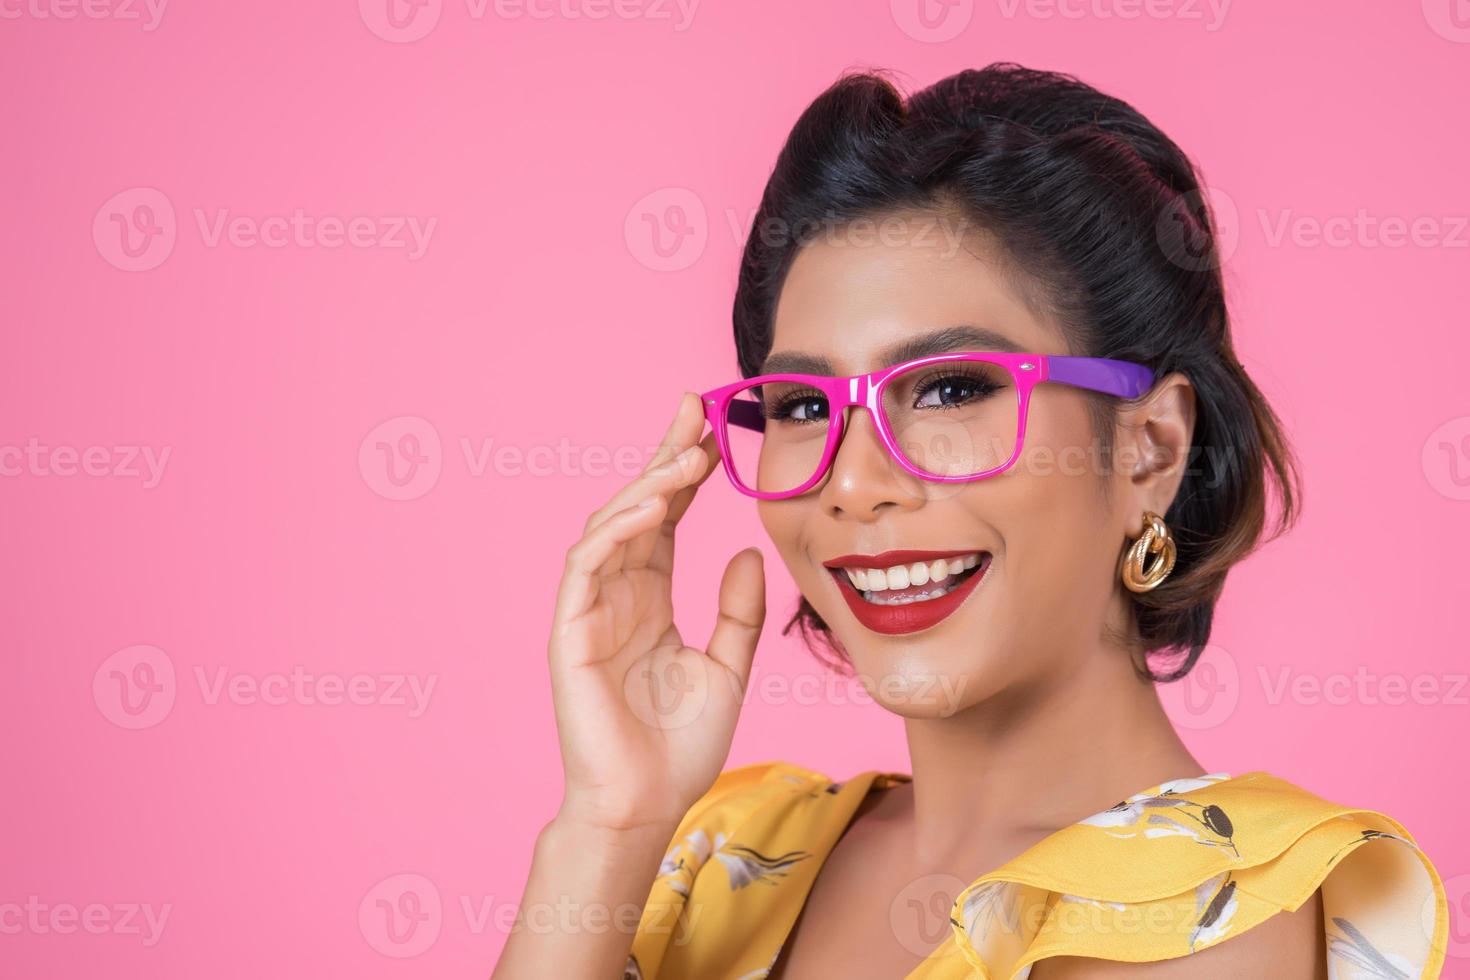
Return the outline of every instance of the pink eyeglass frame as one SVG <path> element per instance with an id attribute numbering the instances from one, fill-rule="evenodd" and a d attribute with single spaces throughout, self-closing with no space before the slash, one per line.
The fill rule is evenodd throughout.
<path id="1" fill-rule="evenodd" d="M 802 494 L 825 478 L 841 440 L 847 407 L 864 407 L 873 419 L 882 442 L 895 461 L 911 474 L 927 481 L 950 483 L 970 482 L 999 474 L 1013 466 L 1023 449 L 1030 394 L 1036 385 L 1050 381 L 1131 400 L 1150 390 L 1155 376 L 1150 369 L 1137 363 L 1107 358 L 988 351 L 984 352 L 956 352 L 927 356 L 868 373 L 845 377 L 798 374 L 777 374 L 754 376 L 706 391 L 701 395 L 705 416 L 714 431 L 724 468 L 731 483 L 742 493 L 760 499 L 784 499 Z M 909 463 L 900 452 L 881 405 L 886 382 L 896 374 L 930 363 L 976 361 L 1006 367 L 1015 382 L 1018 401 L 1018 425 L 1014 450 L 1007 461 L 977 474 L 943 476 L 929 473 Z M 824 453 L 814 475 L 802 485 L 787 491 L 758 491 L 743 484 L 734 469 L 729 450 L 727 424 L 763 432 L 766 420 L 755 401 L 733 401 L 735 395 L 753 385 L 771 382 L 794 382 L 810 385 L 827 397 L 830 423 Z"/>

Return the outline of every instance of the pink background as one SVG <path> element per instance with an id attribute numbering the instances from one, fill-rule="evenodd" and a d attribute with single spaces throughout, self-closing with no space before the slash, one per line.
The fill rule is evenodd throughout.
<path id="1" fill-rule="evenodd" d="M 1470 16 L 1462 0 L 1204 4 L 1203 0 L 962 1 L 926 28 L 913 1 L 697 4 L 629 0 L 611 17 L 591 0 L 483 7 L 475 0 L 431 0 L 412 19 L 389 21 L 384 2 L 169 4 L 155 22 L 146 7 L 15 0 L 0 7 L 4 308 L 0 379 L 3 626 L 0 972 L 10 976 L 486 976 L 525 878 L 533 836 L 561 797 L 544 655 L 560 563 L 587 516 L 648 457 L 682 392 L 735 378 L 729 311 L 740 243 L 781 140 L 804 105 L 848 66 L 890 66 L 912 87 L 1000 58 L 1069 71 L 1136 104 L 1199 161 L 1231 228 L 1228 266 L 1240 353 L 1294 434 L 1308 481 L 1303 525 L 1233 573 L 1205 665 L 1169 702 L 1198 757 L 1219 771 L 1265 768 L 1332 798 L 1387 810 L 1406 823 L 1441 869 L 1457 907 L 1448 976 L 1470 971 L 1470 841 L 1463 828 L 1467 717 L 1464 557 L 1470 547 L 1470 426 L 1465 94 L 1470 88 Z M 796 595 L 768 545 L 771 618 L 729 765 L 782 757 L 835 774 L 907 767 L 901 726 L 779 634 Z M 736 549 L 765 541 L 753 506 L 717 475 L 686 520 L 676 596 L 686 637 L 708 636 L 720 569 Z M 428 236 L 422 250 L 394 227 L 410 216 Z M 620 381 L 598 402 L 579 397 L 616 373 Z M 169 915 L 157 935 L 130 905 Z M 394 677 L 428 683 L 417 707 Z M 310 233 L 265 220 L 301 211 Z M 290 688 L 294 669 L 325 687 Z"/>

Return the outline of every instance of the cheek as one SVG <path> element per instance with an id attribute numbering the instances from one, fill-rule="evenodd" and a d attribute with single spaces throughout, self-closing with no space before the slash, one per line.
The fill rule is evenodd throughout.
<path id="1" fill-rule="evenodd" d="M 803 562 L 797 560 L 803 549 L 803 529 L 807 523 L 809 507 L 804 506 L 799 499 L 788 501 L 758 501 L 757 506 L 759 518 L 766 533 L 779 552 L 793 575 L 800 582 L 804 571 Z"/>
<path id="2" fill-rule="evenodd" d="M 1004 480 L 1006 487 L 1002 509 L 995 514 L 1005 541 L 1008 578 L 1025 594 L 1011 597 L 1029 606 L 1049 608 L 1062 597 L 1075 596 L 1079 588 L 1091 587 L 1104 551 L 1112 547 L 1108 530 L 1114 523 L 1109 517 L 1100 455 L 1086 407 L 1075 399 L 1059 399 L 1040 405 L 1033 403 L 1023 455 Z"/>

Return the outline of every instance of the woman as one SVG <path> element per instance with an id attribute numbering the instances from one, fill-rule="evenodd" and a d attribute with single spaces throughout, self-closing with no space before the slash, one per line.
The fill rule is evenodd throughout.
<path id="1" fill-rule="evenodd" d="M 1233 353 L 1210 215 L 1186 155 L 1134 109 L 1067 76 L 999 64 L 949 77 L 905 101 L 880 73 L 845 76 L 805 110 L 780 154 L 744 252 L 733 313 L 741 380 L 683 400 L 651 467 L 594 514 L 568 553 L 548 651 L 565 772 L 565 800 L 539 836 L 521 914 L 571 902 L 574 924 L 512 933 L 495 976 L 694 978 L 783 977 L 1277 978 L 1438 976 L 1447 934 L 1447 905 L 1438 875 L 1404 828 L 1383 814 L 1333 804 L 1266 772 L 1216 773 L 1190 756 L 1161 709 L 1154 682 L 1182 678 L 1200 657 L 1227 572 L 1262 540 L 1272 499 L 1285 529 L 1300 499 L 1291 454 L 1272 411 Z M 865 772 L 840 782 L 786 759 L 722 771 L 765 613 L 762 553 L 751 547 L 731 559 L 719 588 L 719 619 L 704 651 L 684 644 L 670 606 L 674 529 L 717 465 L 748 496 L 804 598 L 792 622 L 906 723 L 912 773 Z"/>

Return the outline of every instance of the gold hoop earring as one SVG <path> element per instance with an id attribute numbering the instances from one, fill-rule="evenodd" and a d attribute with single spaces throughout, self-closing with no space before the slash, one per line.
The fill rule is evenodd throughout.
<path id="1" fill-rule="evenodd" d="M 1126 551 L 1122 560 L 1121 575 L 1124 585 L 1133 592 L 1140 593 L 1152 590 L 1164 581 L 1173 569 L 1176 558 L 1176 545 L 1166 524 L 1158 515 L 1150 511 L 1145 511 L 1143 533 Z M 1151 554 L 1157 556 L 1150 567 L 1145 571 L 1145 557 Z"/>

